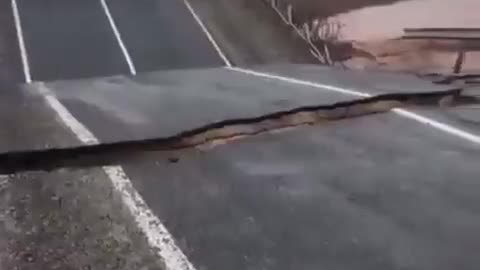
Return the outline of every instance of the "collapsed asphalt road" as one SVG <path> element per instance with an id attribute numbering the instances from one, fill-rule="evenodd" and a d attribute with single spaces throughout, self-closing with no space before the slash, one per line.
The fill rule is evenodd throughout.
<path id="1" fill-rule="evenodd" d="M 138 74 L 71 80 L 58 80 L 113 74 L 130 74 L 132 70 L 120 45 L 111 24 L 102 24 L 94 29 L 80 29 L 71 39 L 84 43 L 83 34 L 93 42 L 79 47 L 77 43 L 68 41 L 64 48 L 41 36 L 56 37 L 50 31 L 67 38 L 74 34 L 63 30 L 60 23 L 73 28 L 75 21 L 99 22 L 103 2 L 46 1 L 40 6 L 21 0 L 18 5 L 21 19 L 25 11 L 42 18 L 37 28 L 32 21 L 24 23 L 26 51 L 30 57 L 33 81 L 44 75 L 55 81 L 5 86 L 0 89 L 0 150 L 8 164 L 15 164 L 11 157 L 27 158 L 5 171 L 32 169 L 59 169 L 51 172 L 20 172 L 0 177 L 0 269 L 157 269 L 180 270 L 211 269 L 436 269 L 477 269 L 480 263 L 475 253 L 480 247 L 476 229 L 480 226 L 478 190 L 480 126 L 468 125 L 453 116 L 466 116 L 455 109 L 469 109 L 469 102 L 477 99 L 462 98 L 456 86 L 436 85 L 410 75 L 375 72 L 367 73 L 308 65 L 272 65 L 245 69 L 220 67 L 226 64 L 193 17 L 184 17 L 188 9 L 168 0 L 169 10 L 158 10 L 158 2 L 106 1 Z M 181 21 L 170 41 L 157 39 L 155 32 L 177 20 Z M 98 152 L 82 161 L 69 156 L 90 149 Z M 167 143 L 168 138 L 184 144 L 189 148 L 171 149 Z M 142 150 L 166 146 L 162 151 L 136 152 L 139 141 Z M 57 11 L 55 3 L 69 12 L 68 18 Z M 43 153 L 59 153 L 63 155 L 44 159 Z M 240 140 L 228 140 L 237 135 L 252 135 Z M 169 69 L 144 73 L 143 69 Z M 478 111 L 470 110 L 469 115 L 478 118 Z M 42 17 L 43 12 L 51 12 L 52 18 Z M 210 18 L 211 14 L 201 12 L 201 18 Z M 147 23 L 157 23 L 163 26 L 147 27 Z M 65 157 L 72 163 L 61 165 Z M 324 120 L 323 125 L 308 125 Z M 409 110 L 397 110 L 407 104 Z"/>
<path id="2" fill-rule="evenodd" d="M 132 162 L 144 155 L 149 151 L 172 151 L 197 147 L 203 147 L 237 139 L 256 135 L 268 132 L 277 132 L 284 129 L 308 125 L 315 125 L 331 121 L 336 121 L 373 114 L 389 112 L 393 109 L 413 106 L 438 107 L 448 107 L 480 104 L 480 97 L 462 95 L 462 88 L 443 91 L 437 91 L 429 93 L 410 93 L 386 94 L 373 97 L 327 105 L 310 106 L 300 107 L 286 111 L 281 111 L 251 118 L 235 119 L 230 119 L 185 131 L 170 137 L 148 139 L 136 141 L 126 141 L 96 145 L 92 145 L 61 149 L 53 149 L 19 152 L 0 153 L 0 174 L 12 174 L 21 172 L 37 170 L 50 171 L 62 168 L 79 168 L 115 165 L 128 161 Z"/>
<path id="3" fill-rule="evenodd" d="M 320 79 L 319 83 L 240 69 L 213 69 L 146 73 L 131 78 L 118 76 L 105 78 L 32 84 L 20 89 L 38 101 L 46 99 L 59 114 L 61 126 L 70 128 L 83 143 L 95 146 L 77 148 L 77 143 L 63 144 L 62 149 L 102 149 L 94 145 L 136 147 L 127 141 L 154 138 L 175 138 L 175 134 L 194 135 L 198 126 L 204 126 L 196 136 L 179 138 L 201 142 L 214 138 L 224 138 L 239 132 L 247 134 L 268 129 L 311 122 L 309 111 L 326 118 L 341 117 L 348 107 L 351 116 L 382 111 L 402 105 L 400 101 L 413 105 L 412 112 L 374 114 L 309 126 L 299 126 L 285 132 L 267 132 L 234 141 L 213 141 L 214 149 L 209 144 L 170 151 L 166 143 L 164 151 L 140 152 L 111 152 L 103 159 L 101 150 L 90 160 L 123 165 L 103 168 L 115 187 L 112 194 L 119 194 L 128 209 L 137 204 L 127 198 L 140 198 L 141 206 L 132 212 L 133 223 L 138 224 L 147 237 L 149 244 L 160 248 L 155 254 L 164 259 L 167 269 L 237 269 L 254 268 L 283 269 L 333 266 L 393 269 L 407 262 L 394 260 L 392 256 L 403 256 L 410 264 L 423 269 L 447 269 L 460 262 L 480 243 L 471 237 L 472 230 L 458 231 L 462 223 L 476 227 L 476 212 L 466 214 L 463 206 L 477 197 L 468 185 L 478 174 L 477 129 L 471 129 L 458 121 L 444 127 L 433 120 L 422 120 L 415 112 L 430 113 L 437 119 L 449 105 L 469 105 L 456 102 L 460 91 L 401 74 L 348 72 L 309 66 L 271 67 L 278 73 L 297 73 Z M 365 95 L 344 85 L 360 85 L 377 98 L 352 101 L 359 98 L 346 94 Z M 405 255 L 413 246 L 419 254 L 433 258 L 427 261 Z M 389 90 L 407 85 L 404 95 L 391 95 Z M 451 225 L 442 209 L 456 214 L 456 221 Z M 235 121 L 221 123 L 226 119 L 239 119 L 251 124 L 237 126 Z M 443 241 L 451 241 L 460 235 L 463 240 L 452 245 L 442 245 Z M 473 258 L 463 265 L 475 267 L 479 263 Z M 439 222 L 446 226 L 431 228 L 431 222 Z M 52 127 L 51 120 L 36 127 Z M 452 251 L 462 255 L 445 259 Z M 37 146 L 38 150 L 56 148 L 51 142 L 48 148 Z M 319 102 L 338 105 L 318 107 Z M 70 159 L 74 167 L 83 161 Z M 34 174 L 46 177 L 57 172 Z M 383 241 L 373 236 L 380 231 Z M 403 222 L 412 223 L 414 227 L 404 226 Z M 84 174 L 90 175 L 90 170 L 80 170 Z M 444 185 L 454 189 L 446 192 Z M 431 233 L 424 234 L 427 225 Z M 139 255 L 148 256 L 143 250 Z"/>
<path id="4" fill-rule="evenodd" d="M 161 69 L 177 69 L 221 66 L 225 64 L 186 5 L 180 1 L 58 1 L 20 1 L 1 0 L 0 50 L 0 101 L 2 130 L 0 134 L 0 147 L 2 151 L 37 149 L 53 146 L 72 146 L 84 142 L 81 137 L 75 138 L 67 126 L 58 122 L 58 116 L 38 93 L 26 91 L 16 84 L 23 82 L 91 77 L 115 74 L 126 74 Z M 127 176 L 124 182 L 121 169 L 111 167 L 109 171 L 90 169 L 75 172 L 23 173 L 0 177 L 0 268 L 15 269 L 185 269 L 189 264 L 162 223 L 150 211 L 150 218 L 131 215 L 132 207 L 144 214 L 149 212 L 148 207 L 139 205 L 139 195 L 134 195 L 135 201 L 125 201 L 125 190 L 133 190 Z M 237 17 L 221 30 L 225 47 L 235 61 L 248 58 L 257 61 L 269 52 L 270 61 L 286 54 L 289 60 L 295 49 L 283 54 L 282 49 L 288 47 L 288 42 L 270 26 L 262 26 L 260 45 L 265 46 L 270 42 L 274 46 L 254 47 L 259 53 L 251 56 L 252 48 L 235 42 L 241 32 L 242 38 L 251 37 L 252 29 L 232 28 L 240 19 L 256 26 L 257 17 Z M 226 19 L 206 21 L 211 27 Z M 246 12 L 241 8 L 234 8 L 235 12 Z M 204 3 L 197 3 L 196 7 L 205 7 Z M 202 17 L 207 18 L 208 12 L 202 12 Z M 146 227 L 138 222 L 147 222 Z M 270 40 L 275 34 L 278 39 Z M 280 49 L 274 49 L 280 43 Z"/>

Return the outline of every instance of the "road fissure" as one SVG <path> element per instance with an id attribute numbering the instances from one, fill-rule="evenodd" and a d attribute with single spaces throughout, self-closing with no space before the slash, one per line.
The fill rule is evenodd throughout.
<path id="1" fill-rule="evenodd" d="M 145 156 L 148 152 L 163 151 L 170 151 L 218 144 L 244 137 L 248 137 L 271 132 L 308 125 L 316 125 L 332 121 L 336 121 L 385 112 L 411 106 L 433 107 L 444 106 L 454 106 L 480 103 L 478 97 L 462 95 L 462 88 L 456 88 L 448 90 L 432 92 L 387 94 L 326 105 L 308 106 L 299 107 L 289 110 L 281 111 L 250 118 L 231 119 L 212 123 L 167 137 L 109 143 L 103 143 L 93 144 L 76 147 L 16 152 L 9 152 L 0 154 L 0 174 L 9 174 L 23 171 L 40 170 L 48 171 L 63 168 L 77 168 L 116 165 Z"/>

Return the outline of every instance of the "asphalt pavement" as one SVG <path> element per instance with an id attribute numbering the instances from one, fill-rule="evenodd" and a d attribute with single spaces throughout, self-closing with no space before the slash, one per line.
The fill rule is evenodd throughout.
<path id="1" fill-rule="evenodd" d="M 124 41 L 138 72 L 152 71 L 164 69 L 179 69 L 224 66 L 224 64 L 212 45 L 182 1 L 174 0 L 159 1 L 155 0 L 145 0 L 141 1 L 129 0 L 108 1 L 112 15 L 115 20 Z"/>
<path id="2" fill-rule="evenodd" d="M 153 153 L 132 161 L 123 161 L 122 166 L 136 188 L 173 236 L 181 249 L 197 269 L 388 269 L 450 269 L 457 266 L 463 269 L 475 269 L 480 263 L 474 255 L 480 244 L 475 232 L 480 223 L 475 179 L 478 174 L 479 146 L 416 121 L 391 113 L 326 123 L 244 138 L 212 147 Z M 45 87 L 55 94 L 63 104 L 104 143 L 158 137 L 166 138 L 220 120 L 254 117 L 273 112 L 320 104 L 330 104 L 359 98 L 308 84 L 298 84 L 219 68 L 213 69 L 145 73 L 132 78 L 121 76 L 92 80 L 61 81 L 31 86 L 33 93 Z M 409 75 L 384 73 L 368 74 L 311 66 L 295 66 L 259 67 L 264 71 L 288 74 L 320 74 L 319 83 L 343 86 L 337 80 L 357 86 L 354 90 L 377 94 L 397 92 L 394 86 L 409 86 L 403 92 L 441 92 L 446 89 Z M 453 126 L 465 127 L 457 122 Z"/>
<path id="3" fill-rule="evenodd" d="M 480 225 L 478 186 L 479 130 L 466 128 L 465 123 L 451 117 L 444 125 L 443 108 L 425 106 L 413 110 L 432 118 L 410 117 L 392 112 L 299 126 L 248 136 L 240 136 L 182 150 L 133 153 L 137 159 L 119 157 L 120 166 L 17 174 L 0 178 L 0 207 L 5 213 L 1 216 L 0 268 L 41 269 L 159 269 L 175 270 L 256 269 L 478 269 L 480 262 L 475 253 L 480 247 L 477 229 Z M 121 38 L 121 43 L 100 1 L 33 1 L 19 0 L 18 5 L 33 83 L 2 88 L 0 147 L 3 152 L 76 146 L 80 145 L 169 137 L 222 120 L 260 117 L 270 113 L 354 100 L 365 97 L 354 93 L 380 94 L 442 92 L 449 89 L 406 74 L 356 72 L 313 65 L 282 65 L 264 66 L 245 71 L 225 68 L 215 49 L 182 1 L 106 1 Z M 125 52 L 129 54 L 139 74 L 132 77 Z"/>
<path id="4" fill-rule="evenodd" d="M 124 205 L 113 192 L 109 179 L 99 167 L 85 170 L 48 172 L 28 172 L 5 176 L 0 174 L 0 269 L 40 269 L 162 269 L 161 259 L 153 253 L 131 218 L 124 210 Z M 58 121 L 58 116 L 46 103 L 44 97 L 37 92 L 32 92 L 19 85 L 3 85 L 0 89 L 0 122 L 2 126 L 0 133 L 0 151 L 5 152 L 9 151 L 58 147 L 79 146 L 81 143 L 67 127 Z"/>
<path id="5" fill-rule="evenodd" d="M 19 10 L 31 72 L 32 80 L 44 80 L 67 79 L 128 73 L 128 67 L 105 15 L 99 1 L 95 0 L 78 1 L 70 0 L 22 1 L 18 2 Z"/>
<path id="6" fill-rule="evenodd" d="M 174 0 L 158 1 L 151 0 L 139 1 L 124 0 L 118 1 L 106 1 L 106 9 L 99 0 L 44 0 L 38 1 L 18 0 L 18 10 L 31 72 L 31 76 L 34 81 L 46 81 L 64 79 L 86 78 L 131 73 L 127 58 L 131 58 L 132 64 L 138 72 L 155 70 L 223 66 L 223 62 L 183 2 Z M 121 50 L 123 45 L 127 51 Z M 112 18 L 110 22 L 108 15 Z"/>
<path id="7" fill-rule="evenodd" d="M 0 77 L 0 84 L 4 85 L 14 83 L 24 82 L 24 76 L 22 70 L 22 64 L 18 48 L 17 38 L 17 34 L 14 22 L 14 18 L 11 7 L 10 1 L 0 1 Z"/>

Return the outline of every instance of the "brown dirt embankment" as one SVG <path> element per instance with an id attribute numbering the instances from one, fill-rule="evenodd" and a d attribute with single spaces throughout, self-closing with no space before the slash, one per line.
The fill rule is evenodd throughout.
<path id="1" fill-rule="evenodd" d="M 476 73 L 480 72 L 480 40 L 426 38 L 414 39 L 403 39 L 404 29 L 409 28 L 478 28 L 480 23 L 475 14 L 462 8 L 468 6 L 474 10 L 480 3 L 469 0 L 462 0 L 454 6 L 450 6 L 450 2 L 446 0 L 428 0 L 416 1 L 394 0 L 365 0 L 351 1 L 347 0 L 327 1 L 301 0 L 261 0 L 279 11 L 306 36 L 310 39 L 328 61 L 324 61 L 329 64 L 339 64 L 349 68 L 371 70 L 383 70 L 420 73 L 449 73 L 453 72 Z"/>

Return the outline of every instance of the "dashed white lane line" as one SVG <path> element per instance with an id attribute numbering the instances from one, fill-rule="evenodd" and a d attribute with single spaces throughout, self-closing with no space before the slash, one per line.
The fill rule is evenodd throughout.
<path id="1" fill-rule="evenodd" d="M 25 81 L 26 83 L 30 83 L 32 82 L 29 63 L 27 51 L 25 45 L 22 26 L 18 7 L 16 0 L 12 0 L 11 5 L 13 13 L 17 36 L 18 42 L 21 58 L 24 74 Z"/>
<path id="2" fill-rule="evenodd" d="M 217 52 L 220 57 L 223 61 L 227 67 L 232 67 L 232 64 L 228 59 L 225 54 L 221 49 L 220 47 L 213 37 L 210 32 L 204 24 L 191 5 L 188 0 L 184 0 L 184 3 L 204 33 Z"/>
<path id="3" fill-rule="evenodd" d="M 105 0 L 100 0 L 103 9 L 106 15 L 113 32 L 118 43 L 120 47 L 126 61 L 128 65 L 130 73 L 134 76 L 137 72 L 135 66 L 129 53 L 124 43 L 115 21 Z"/>
<path id="4" fill-rule="evenodd" d="M 130 212 L 139 228 L 145 235 L 151 248 L 164 260 L 167 270 L 195 270 L 195 268 L 186 256 L 176 244 L 173 237 L 155 214 L 150 209 L 140 195 L 133 186 L 132 183 L 124 171 L 121 166 L 110 166 L 102 168 L 112 183 L 114 188 L 119 193 L 124 204 Z M 69 112 L 44 83 L 38 83 L 39 92 L 43 95 L 48 105 L 56 112 L 60 119 L 76 136 L 83 144 L 98 144 L 99 140 L 81 123 Z"/>
<path id="5" fill-rule="evenodd" d="M 355 90 L 329 85 L 297 79 L 270 73 L 260 72 L 242 68 L 234 67 L 227 67 L 227 69 L 234 71 L 239 72 L 253 76 L 269 79 L 278 80 L 289 83 L 294 84 L 313 87 L 340 93 L 361 97 L 371 97 L 372 95 L 367 93 L 361 92 Z M 402 109 L 394 109 L 393 112 L 401 116 L 415 121 L 425 125 L 436 129 L 451 135 L 468 141 L 480 145 L 480 136 L 461 129 L 415 113 Z"/>
<path id="6" fill-rule="evenodd" d="M 131 214 L 140 230 L 144 233 L 151 248 L 164 260 L 167 270 L 195 270 L 195 268 L 186 256 L 176 244 L 173 237 L 159 219 L 146 204 L 138 192 L 133 186 L 130 180 L 124 171 L 120 166 L 110 166 L 102 168 L 112 183 L 113 187 L 120 195 L 123 202 Z M 47 104 L 55 111 L 59 118 L 75 135 L 83 144 L 98 144 L 99 140 L 81 123 L 65 108 L 52 92 L 47 88 L 43 82 L 38 83 L 39 92 L 43 95 Z M 23 34 L 16 0 L 12 0 L 12 7 L 14 15 L 16 29 L 21 53 L 25 76 L 25 82 L 32 83 L 28 59 L 23 38 Z M 135 75 L 135 70 L 132 63 L 131 73 Z"/>
<path id="7" fill-rule="evenodd" d="M 130 212 L 140 230 L 144 233 L 150 246 L 163 260 L 167 270 L 195 270 L 195 268 L 182 251 L 176 244 L 173 237 L 159 219 L 147 205 L 143 199 L 133 186 L 130 180 L 124 171 L 121 166 L 110 166 L 102 168 L 111 181 L 114 188 L 120 195 L 123 202 Z M 98 144 L 99 140 L 65 108 L 52 92 L 47 88 L 43 82 L 38 83 L 39 91 L 43 96 L 48 104 L 56 113 L 60 119 L 75 135 L 83 144 Z M 26 83 L 32 83 L 30 70 L 17 3 L 15 0 L 11 2 L 22 60 Z M 136 70 L 126 49 L 114 21 L 104 0 L 100 0 L 109 21 L 126 59 L 130 69 L 131 74 L 136 74 Z"/>

